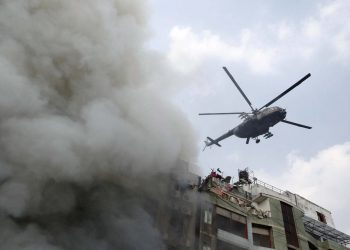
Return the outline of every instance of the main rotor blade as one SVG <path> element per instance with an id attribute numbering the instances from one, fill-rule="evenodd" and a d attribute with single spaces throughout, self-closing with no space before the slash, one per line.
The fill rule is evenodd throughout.
<path id="1" fill-rule="evenodd" d="M 312 75 L 309 73 L 306 75 L 297 82 L 290 87 L 275 98 L 263 106 L 258 110 L 260 110 L 271 105 L 272 104 L 285 95 L 299 85 L 304 81 Z"/>
<path id="2" fill-rule="evenodd" d="M 199 115 L 221 115 L 236 114 L 249 114 L 251 113 L 241 112 L 226 112 L 222 113 L 199 113 Z"/>
<path id="3" fill-rule="evenodd" d="M 235 85 L 248 104 L 250 107 L 253 112 L 254 110 L 250 101 L 243 91 L 235 80 L 231 74 L 227 69 L 225 66 L 223 68 L 229 77 Z"/>
<path id="4" fill-rule="evenodd" d="M 312 127 L 296 123 L 285 120 L 281 120 L 281 122 L 282 122 L 296 126 L 301 127 L 308 129 L 311 129 Z"/>

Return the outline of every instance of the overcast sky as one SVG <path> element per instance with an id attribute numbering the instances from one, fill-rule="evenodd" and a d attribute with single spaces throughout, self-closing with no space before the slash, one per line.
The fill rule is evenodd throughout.
<path id="1" fill-rule="evenodd" d="M 255 107 L 259 108 L 309 72 L 313 75 L 301 85 L 274 104 L 286 108 L 288 120 L 312 126 L 312 131 L 286 124 L 278 124 L 270 130 L 274 136 L 257 144 L 253 141 L 247 146 L 244 140 L 233 136 L 221 142 L 222 148 L 213 147 L 199 154 L 198 164 L 205 175 L 212 168 L 221 168 L 225 174 L 237 176 L 237 169 L 248 167 L 253 170 L 257 178 L 284 189 L 300 194 L 332 211 L 336 227 L 350 235 L 350 218 L 347 213 L 350 203 L 350 196 L 347 192 L 350 176 L 349 100 L 350 88 L 349 84 L 350 34 L 350 1 L 300 1 L 276 1 L 268 0 L 263 1 L 209 0 L 173 1 L 151 0 L 151 23 L 152 35 L 150 46 L 166 56 L 168 62 L 182 81 L 180 89 L 174 97 L 174 101 L 186 114 L 198 134 L 198 151 L 202 149 L 204 140 L 208 135 L 214 139 L 240 123 L 238 116 L 198 116 L 199 112 L 249 111 L 249 107 L 222 69 L 222 65 L 228 68 Z"/>

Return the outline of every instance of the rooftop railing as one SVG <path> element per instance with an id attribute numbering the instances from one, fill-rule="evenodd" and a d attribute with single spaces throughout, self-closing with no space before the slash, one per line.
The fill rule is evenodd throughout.
<path id="1" fill-rule="evenodd" d="M 253 179 L 253 183 L 256 184 L 260 185 L 264 187 L 280 194 L 285 194 L 285 191 L 278 188 L 270 184 L 269 184 L 257 179 L 257 178 L 254 177 Z"/>

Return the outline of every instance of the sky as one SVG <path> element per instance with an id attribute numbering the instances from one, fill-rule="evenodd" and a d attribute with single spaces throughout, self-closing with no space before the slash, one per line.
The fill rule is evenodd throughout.
<path id="1" fill-rule="evenodd" d="M 167 59 L 165 63 L 169 65 L 179 84 L 171 99 L 186 115 L 197 134 L 199 155 L 197 162 L 204 176 L 213 168 L 220 168 L 227 175 L 237 176 L 237 169 L 249 168 L 257 178 L 283 189 L 297 193 L 332 211 L 336 227 L 350 235 L 350 221 L 347 211 L 350 204 L 350 197 L 347 191 L 350 178 L 350 141 L 349 134 L 350 120 L 348 113 L 350 87 L 348 83 L 350 59 L 350 1 L 343 0 L 301 1 L 283 1 L 269 0 L 261 1 L 211 0 L 173 1 L 150 0 L 150 18 L 151 34 L 148 46 Z M 261 107 L 308 73 L 312 76 L 302 84 L 274 104 L 287 110 L 286 119 L 314 127 L 309 130 L 285 124 L 278 124 L 270 130 L 274 136 L 257 144 L 252 141 L 248 146 L 244 140 L 233 136 L 221 142 L 222 148 L 212 147 L 202 152 L 203 142 L 207 136 L 215 138 L 231 129 L 240 123 L 238 116 L 197 116 L 201 112 L 233 112 L 250 111 L 249 107 L 222 69 L 222 66 L 226 66 L 256 108 Z"/>

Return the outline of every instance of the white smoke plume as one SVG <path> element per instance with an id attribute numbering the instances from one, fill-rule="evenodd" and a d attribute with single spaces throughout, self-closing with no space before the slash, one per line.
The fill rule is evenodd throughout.
<path id="1" fill-rule="evenodd" d="M 152 87 L 151 76 L 157 73 L 157 62 L 152 52 L 147 50 L 144 45 L 148 37 L 146 4 L 140 0 L 0 0 L 0 236 L 0 249 L 53 250 L 70 249 L 159 249 L 162 245 L 160 233 L 155 229 L 153 218 L 146 211 L 152 200 L 160 200 L 163 196 L 155 191 L 157 186 L 167 184 L 157 183 L 157 175 L 169 173 L 179 159 L 191 160 L 196 157 L 195 139 L 186 118 L 162 96 L 162 89 Z"/>

